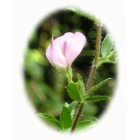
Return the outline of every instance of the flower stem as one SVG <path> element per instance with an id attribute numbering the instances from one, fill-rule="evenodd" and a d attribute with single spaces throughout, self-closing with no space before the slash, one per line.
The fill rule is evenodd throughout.
<path id="1" fill-rule="evenodd" d="M 73 82 L 72 77 L 73 73 L 72 75 L 72 69 L 70 68 L 69 67 L 65 73 L 65 75 L 69 83 Z"/>
<path id="2" fill-rule="evenodd" d="M 100 47 L 101 33 L 101 24 L 102 23 L 98 22 L 97 27 L 96 41 L 95 52 L 95 58 L 93 62 L 93 64 L 91 68 L 90 74 L 86 85 L 86 91 L 88 91 L 93 85 L 93 81 L 95 77 L 97 69 L 97 64 L 99 57 L 100 51 Z M 77 115 L 72 127 L 71 132 L 72 133 L 74 132 L 79 119 L 84 107 L 85 103 L 81 103 L 80 107 L 78 111 Z"/>

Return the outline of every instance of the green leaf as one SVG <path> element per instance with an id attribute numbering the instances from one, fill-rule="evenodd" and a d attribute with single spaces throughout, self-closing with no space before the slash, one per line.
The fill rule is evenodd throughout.
<path id="1" fill-rule="evenodd" d="M 110 60 L 106 61 L 106 63 L 116 64 L 116 61 L 113 61 Z"/>
<path id="2" fill-rule="evenodd" d="M 110 56 L 109 60 L 114 61 L 116 61 L 117 57 L 117 54 L 114 52 L 112 56 Z"/>
<path id="3" fill-rule="evenodd" d="M 97 67 L 101 66 L 102 64 L 107 62 L 108 60 L 108 58 L 104 57 L 102 57 L 98 59 L 97 63 Z"/>
<path id="4" fill-rule="evenodd" d="M 109 34 L 107 34 L 102 43 L 101 48 L 101 54 L 103 57 L 109 54 L 111 51 L 113 47 L 114 43 L 114 41 L 111 35 Z"/>
<path id="5" fill-rule="evenodd" d="M 78 103 L 77 101 L 73 101 L 68 107 L 68 108 L 70 112 L 75 108 Z"/>
<path id="6" fill-rule="evenodd" d="M 70 98 L 74 99 L 72 100 L 81 101 L 82 100 L 80 95 L 79 92 L 79 91 L 76 84 L 74 83 L 69 83 L 67 87 L 67 90 L 69 94 Z"/>
<path id="7" fill-rule="evenodd" d="M 109 53 L 109 54 L 103 57 L 101 57 L 98 59 L 97 66 L 98 67 L 104 63 L 109 63 L 116 64 L 117 60 L 116 62 L 117 57 L 116 52 L 112 51 Z"/>
<path id="8" fill-rule="evenodd" d="M 78 79 L 78 82 L 74 83 L 72 82 L 68 84 L 67 89 L 68 92 L 70 97 L 74 100 L 78 101 L 82 101 L 85 94 L 85 87 L 81 76 L 79 75 L 77 75 Z"/>
<path id="9" fill-rule="evenodd" d="M 91 117 L 91 119 L 92 121 L 97 123 L 99 120 L 95 117 Z"/>
<path id="10" fill-rule="evenodd" d="M 64 105 L 64 106 L 68 108 L 69 106 L 69 105 L 66 101 Z"/>
<path id="11" fill-rule="evenodd" d="M 78 103 L 77 101 L 73 101 L 68 107 L 69 110 L 71 114 L 72 118 L 73 118 L 74 113 L 74 109 Z"/>
<path id="12" fill-rule="evenodd" d="M 63 128 L 66 129 L 70 127 L 71 127 L 72 123 L 72 120 L 70 112 L 67 107 L 63 106 L 62 113 L 61 111 L 60 118 L 60 123 Z"/>
<path id="13" fill-rule="evenodd" d="M 108 78 L 104 80 L 103 81 L 96 85 L 86 92 L 86 96 L 100 88 L 102 86 L 110 80 L 113 78 Z"/>
<path id="14" fill-rule="evenodd" d="M 78 82 L 76 84 L 78 88 L 78 89 L 81 97 L 82 99 L 85 94 L 85 86 L 81 76 L 79 75 L 81 74 L 77 74 L 78 80 Z"/>
<path id="15" fill-rule="evenodd" d="M 94 124 L 95 124 L 95 122 L 90 120 L 83 120 L 85 121 L 80 121 L 77 123 L 76 130 L 80 130 L 88 127 Z"/>
<path id="16" fill-rule="evenodd" d="M 51 116 L 44 113 L 40 113 L 36 115 L 38 115 L 38 116 L 46 120 L 48 121 L 46 122 L 48 122 L 54 126 L 60 129 L 62 129 L 62 128 L 58 120 L 55 118 Z"/>
<path id="17" fill-rule="evenodd" d="M 107 96 L 92 96 L 94 97 L 89 97 L 85 99 L 85 101 L 94 102 L 100 101 L 103 100 L 109 100 L 111 98 Z"/>

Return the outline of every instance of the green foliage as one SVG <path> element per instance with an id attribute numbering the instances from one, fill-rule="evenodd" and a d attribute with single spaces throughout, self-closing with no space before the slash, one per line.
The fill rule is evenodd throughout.
<path id="1" fill-rule="evenodd" d="M 55 127 L 62 130 L 65 129 L 67 129 L 71 127 L 72 123 L 74 120 L 73 118 L 74 114 L 74 110 L 78 102 L 76 101 L 74 101 L 70 104 L 69 104 L 66 102 L 62 109 L 60 116 L 60 122 L 55 118 L 52 116 L 48 115 L 44 113 L 41 113 L 37 114 L 37 115 L 45 120 L 51 124 Z"/>
<path id="2" fill-rule="evenodd" d="M 83 96 L 85 95 L 85 86 L 83 82 L 82 78 L 80 74 L 77 74 L 78 80 L 78 82 L 76 84 L 80 95 L 83 100 Z"/>
<path id="3" fill-rule="evenodd" d="M 48 121 L 46 122 L 48 122 L 54 126 L 60 129 L 62 129 L 62 128 L 58 120 L 51 116 L 44 113 L 41 113 L 37 114 L 38 116 L 46 120 Z"/>
<path id="4" fill-rule="evenodd" d="M 96 85 L 86 92 L 86 96 L 92 93 L 98 89 L 105 84 L 110 80 L 113 78 L 108 78 L 104 80 L 103 81 Z"/>
<path id="5" fill-rule="evenodd" d="M 111 35 L 109 34 L 107 34 L 103 41 L 101 45 L 101 53 L 102 57 L 103 57 L 109 54 L 111 51 L 113 47 L 114 43 L 114 41 Z"/>
<path id="6" fill-rule="evenodd" d="M 46 62 L 46 60 L 41 53 L 41 52 L 38 51 L 38 50 L 32 49 L 34 50 L 27 51 L 25 59 L 26 58 L 25 62 L 26 61 L 34 61 L 39 64 L 44 65 Z"/>
<path id="7" fill-rule="evenodd" d="M 82 101 L 85 94 L 85 87 L 81 76 L 79 74 L 77 75 L 78 79 L 78 82 L 74 83 L 74 82 L 69 83 L 67 87 L 67 91 L 68 91 L 70 97 L 74 100 L 78 101 Z"/>
<path id="8" fill-rule="evenodd" d="M 95 117 L 91 117 L 91 119 L 92 121 L 97 123 L 99 120 Z"/>
<path id="9" fill-rule="evenodd" d="M 93 97 L 89 97 L 84 100 L 90 102 L 95 102 L 105 100 L 109 100 L 111 98 L 107 96 L 91 96 Z"/>
<path id="10" fill-rule="evenodd" d="M 97 65 L 98 67 L 105 63 L 109 63 L 116 64 L 117 60 L 117 56 L 116 55 L 115 50 L 112 51 L 107 55 L 103 57 L 100 57 L 97 63 Z"/>
<path id="11" fill-rule="evenodd" d="M 96 123 L 97 122 L 95 122 L 91 120 L 83 120 L 85 121 L 80 121 L 78 122 L 76 127 L 76 131 L 83 129 L 84 129 L 91 126 L 92 125 Z"/>
<path id="12" fill-rule="evenodd" d="M 73 111 L 74 109 L 78 103 L 77 101 L 73 101 L 68 107 L 68 108 L 71 113 L 72 109 Z"/>
<path id="13" fill-rule="evenodd" d="M 71 114 L 72 119 L 73 118 L 74 112 L 74 110 L 76 106 L 78 103 L 78 101 L 73 101 L 68 107 L 69 110 Z"/>
<path id="14" fill-rule="evenodd" d="M 69 129 L 67 128 L 71 127 L 72 123 L 72 119 L 71 114 L 67 107 L 65 106 L 64 105 L 61 113 L 60 116 L 60 122 L 61 126 L 65 129 Z"/>
<path id="15" fill-rule="evenodd" d="M 72 99 L 77 101 L 81 101 L 82 99 L 79 93 L 79 91 L 76 84 L 74 83 L 69 83 L 67 87 L 67 90 L 69 94 L 70 98 L 72 98 Z"/>

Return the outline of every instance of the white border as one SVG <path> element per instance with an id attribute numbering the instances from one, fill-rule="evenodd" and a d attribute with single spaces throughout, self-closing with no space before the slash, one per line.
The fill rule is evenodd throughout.
<path id="1" fill-rule="evenodd" d="M 15 101 L 15 140 L 39 140 L 39 139 L 43 140 L 48 139 L 52 140 L 56 139 L 67 140 L 71 139 L 75 140 L 80 139 L 82 140 L 87 138 L 91 139 L 102 140 L 124 140 L 125 138 L 125 90 L 124 83 L 125 83 L 124 79 L 125 45 L 126 47 L 125 40 L 125 0 L 93 0 L 95 1 L 89 0 L 80 0 L 82 1 L 71 0 L 70 2 L 59 0 L 60 1 L 52 0 L 15 0 L 15 58 L 16 56 L 15 63 L 16 61 L 15 68 L 15 81 L 16 85 L 15 96 L 14 95 Z M 33 108 L 28 101 L 25 95 L 24 85 L 22 80 L 22 70 L 23 58 L 26 45 L 29 36 L 38 23 L 47 15 L 57 9 L 63 7 L 70 6 L 72 5 L 77 6 L 86 11 L 92 13 L 96 16 L 100 17 L 100 18 L 107 26 L 113 35 L 116 43 L 119 54 L 120 63 L 119 64 L 119 80 L 115 95 L 111 105 L 98 126 L 96 128 L 92 129 L 85 133 L 72 136 L 63 135 L 63 134 L 55 132 L 41 122 L 35 115 Z"/>
<path id="2" fill-rule="evenodd" d="M 14 39 L 13 33 L 14 31 L 13 27 L 14 25 L 14 10 L 13 5 L 14 7 L 13 1 L 6 0 L 1 2 L 0 3 L 0 15 L 1 19 L 0 26 L 0 64 L 1 64 L 0 69 L 0 85 L 1 83 L 0 90 L 0 131 L 1 129 L 0 139 L 9 139 L 13 140 L 13 119 L 14 115 L 13 110 L 14 109 L 13 102 L 14 97 L 13 96 L 13 90 L 14 84 L 13 79 L 13 71 L 14 73 L 13 67 L 14 63 L 13 59 L 13 55 L 14 49 L 13 51 Z"/>

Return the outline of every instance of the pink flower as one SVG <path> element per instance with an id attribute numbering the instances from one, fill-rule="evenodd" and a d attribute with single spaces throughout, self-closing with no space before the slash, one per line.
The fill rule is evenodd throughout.
<path id="1" fill-rule="evenodd" d="M 68 32 L 66 33 L 62 36 L 59 37 L 54 40 L 53 39 L 52 37 L 51 43 L 48 47 L 46 53 L 47 58 L 53 67 L 54 66 L 61 68 L 67 68 L 68 66 L 70 67 L 77 56 L 79 55 L 83 48 L 85 44 L 86 40 L 85 36 L 82 33 L 78 32 L 74 33 Z"/>

